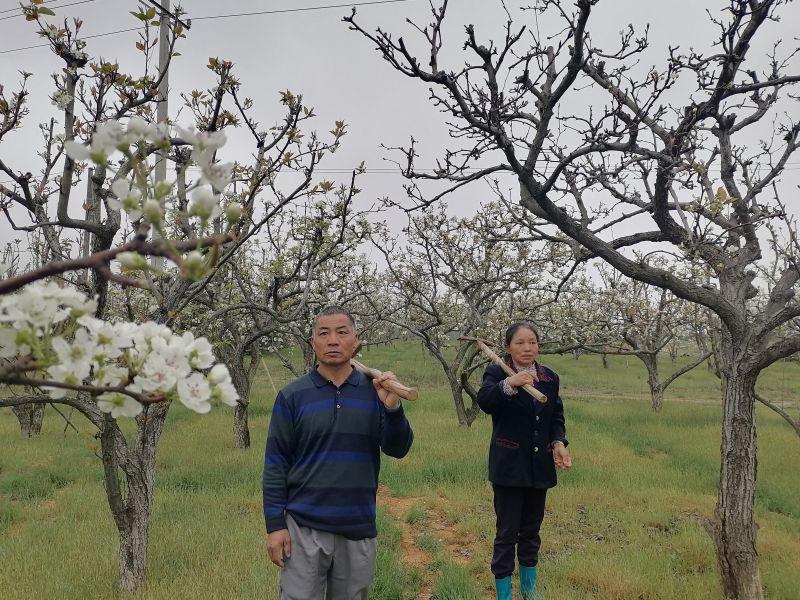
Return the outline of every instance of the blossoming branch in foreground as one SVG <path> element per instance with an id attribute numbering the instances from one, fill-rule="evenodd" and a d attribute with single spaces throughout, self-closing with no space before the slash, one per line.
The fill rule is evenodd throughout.
<path id="1" fill-rule="evenodd" d="M 140 324 L 127 322 L 113 323 L 91 317 L 97 304 L 76 290 L 49 282 L 34 282 L 14 294 L 0 297 L 0 356 L 13 362 L 32 357 L 38 370 L 45 372 L 55 386 L 45 388 L 54 399 L 65 396 L 69 386 L 90 386 L 94 388 L 99 408 L 115 417 L 138 415 L 144 406 L 135 398 L 162 398 L 166 401 L 178 400 L 188 408 L 200 413 L 208 413 L 211 400 L 234 406 L 238 397 L 226 365 L 215 362 L 211 345 L 205 337 L 195 338 L 191 332 L 176 334 L 167 326 L 151 322 Z M 200 372 L 210 368 L 207 374 Z"/>
<path id="2" fill-rule="evenodd" d="M 203 225 L 222 214 L 219 195 L 232 181 L 234 163 L 216 163 L 216 152 L 227 142 L 223 131 L 203 132 L 178 127 L 177 131 L 182 141 L 192 146 L 191 160 L 201 169 L 200 181 L 189 189 L 192 193 L 192 206 L 187 216 L 200 218 Z M 147 122 L 139 117 L 132 117 L 125 125 L 118 121 L 111 120 L 98 124 L 88 146 L 74 140 L 64 141 L 64 150 L 69 157 L 76 161 L 91 161 L 110 168 L 109 157 L 119 151 L 134 162 L 143 162 L 131 153 L 131 147 L 144 143 L 167 148 L 170 142 L 169 127 L 163 123 L 155 124 Z M 172 184 L 166 181 L 148 182 L 146 174 L 133 169 L 134 181 L 123 178 L 115 179 L 111 188 L 114 196 L 107 200 L 109 208 L 125 211 L 133 222 L 144 217 L 160 230 L 164 209 L 164 204 L 173 188 Z M 225 210 L 226 217 L 231 224 L 238 221 L 242 213 L 242 206 L 231 202 Z"/>

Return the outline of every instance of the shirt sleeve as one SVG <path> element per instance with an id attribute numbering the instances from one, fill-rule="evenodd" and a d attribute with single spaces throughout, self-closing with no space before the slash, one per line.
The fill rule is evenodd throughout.
<path id="1" fill-rule="evenodd" d="M 272 410 L 266 445 L 262 486 L 263 490 L 263 504 L 266 527 L 268 533 L 287 528 L 285 514 L 288 495 L 287 483 L 291 457 L 294 453 L 296 438 L 294 431 L 292 414 L 289 404 L 283 394 L 279 392 Z"/>
<path id="2" fill-rule="evenodd" d="M 386 455 L 398 458 L 403 458 L 409 451 L 413 442 L 413 432 L 404 412 L 402 404 L 396 409 L 392 410 L 382 409 L 381 445 L 381 449 Z"/>
<path id="3" fill-rule="evenodd" d="M 484 372 L 482 383 L 477 396 L 477 403 L 486 414 L 496 414 L 503 410 L 507 405 L 508 399 L 514 395 L 505 392 L 505 386 L 507 378 L 503 372 L 490 366 Z M 499 372 L 502 376 L 498 375 Z"/>
<path id="4" fill-rule="evenodd" d="M 554 441 L 562 441 L 567 447 L 568 443 L 566 435 L 565 420 L 563 402 L 559 392 L 559 381 L 556 377 L 555 384 L 555 400 L 553 406 L 553 412 L 551 420 L 550 433 L 551 444 Z"/>

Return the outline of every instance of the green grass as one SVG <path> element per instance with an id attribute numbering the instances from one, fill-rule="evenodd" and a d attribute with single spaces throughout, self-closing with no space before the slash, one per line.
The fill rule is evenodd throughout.
<path id="1" fill-rule="evenodd" d="M 549 494 L 539 573 L 545 599 L 719 599 L 714 550 L 701 521 L 713 514 L 719 468 L 720 410 L 719 385 L 703 365 L 668 389 L 662 414 L 650 411 L 644 370 L 634 358 L 609 357 L 609 369 L 602 369 L 599 357 L 553 357 L 543 359 L 561 375 L 574 466 Z M 415 343 L 366 350 L 362 360 L 371 366 L 394 369 L 404 382 L 419 385 L 422 399 L 405 405 L 416 436 L 411 455 L 400 461 L 384 458 L 380 477 L 393 496 L 407 501 L 400 516 L 379 508 L 378 574 L 370 597 L 374 600 L 412 600 L 425 590 L 439 600 L 490 598 L 494 586 L 488 567 L 495 523 L 485 465 L 491 421 L 481 416 L 471 428 L 459 428 L 443 376 Z M 260 488 L 263 448 L 274 392 L 263 370 L 253 395 L 250 418 L 253 448 L 242 452 L 232 447 L 231 409 L 222 406 L 202 417 L 177 406 L 170 412 L 159 451 L 147 583 L 135 598 L 144 600 L 194 598 L 277 598 L 278 571 L 265 557 Z M 72 415 L 81 432 L 66 431 L 58 415 L 48 408 L 43 434 L 28 440 L 19 438 L 17 423 L 10 411 L 0 411 L 0 599 L 29 599 L 116 598 L 117 536 L 104 496 L 101 467 L 91 427 Z M 756 503 L 760 565 L 768 599 L 796 599 L 800 581 L 800 480 L 796 477 L 799 439 L 778 416 L 758 405 L 759 475 Z M 765 374 L 758 389 L 798 415 L 796 395 L 800 390 L 800 366 L 782 362 Z M 409 530 L 413 544 L 430 558 L 425 567 L 404 562 L 403 529 Z M 290 379 L 290 375 L 268 359 L 269 372 L 278 388 Z"/>

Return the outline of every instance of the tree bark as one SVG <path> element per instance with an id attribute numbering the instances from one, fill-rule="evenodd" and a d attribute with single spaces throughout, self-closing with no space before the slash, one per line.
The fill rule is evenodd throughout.
<path id="1" fill-rule="evenodd" d="M 464 396 L 465 390 L 459 374 L 449 369 L 445 371 L 449 382 L 459 424 L 459 427 L 470 427 L 480 413 L 480 408 L 476 403 L 474 398 L 472 398 L 472 405 L 468 408 L 464 401 Z"/>
<path id="2" fill-rule="evenodd" d="M 740 600 L 763 600 L 762 583 L 757 559 L 756 540 L 756 525 L 753 514 L 757 468 L 757 455 L 755 413 L 755 386 L 757 374 L 740 372 L 738 368 L 740 361 L 731 360 L 737 353 L 730 336 L 726 334 L 724 342 L 723 360 L 728 363 L 723 371 L 723 423 L 721 447 L 722 458 L 718 498 L 712 535 L 716 548 L 724 597 Z"/>
<path id="3" fill-rule="evenodd" d="M 126 592 L 134 592 L 144 583 L 146 574 L 150 519 L 152 511 L 155 486 L 155 459 L 160 437 L 169 407 L 169 403 L 158 403 L 149 406 L 137 418 L 137 435 L 134 447 L 129 447 L 115 420 L 109 415 L 104 415 L 104 425 L 101 437 L 102 455 L 107 498 L 119 535 L 119 587 Z M 125 492 L 120 479 L 120 469 L 125 475 Z"/>
<path id="4" fill-rule="evenodd" d="M 22 438 L 29 438 L 34 436 L 40 434 L 42 426 L 46 404 L 41 403 L 32 403 L 12 407 L 12 411 L 18 419 L 20 426 L 20 430 Z"/>
<path id="5" fill-rule="evenodd" d="M 237 449 L 246 449 L 250 447 L 251 443 L 249 428 L 248 411 L 249 401 L 243 402 L 241 397 L 235 406 L 233 434 L 234 432 L 234 444 Z"/>
<path id="6" fill-rule="evenodd" d="M 651 407 L 654 412 L 659 412 L 663 409 L 664 387 L 660 382 L 657 361 L 657 356 L 654 354 L 637 354 L 637 357 L 643 362 L 646 367 L 648 375 L 648 382 L 651 398 Z"/>

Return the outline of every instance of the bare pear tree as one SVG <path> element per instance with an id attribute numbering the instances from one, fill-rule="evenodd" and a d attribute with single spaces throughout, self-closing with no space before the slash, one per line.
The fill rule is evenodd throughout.
<path id="1" fill-rule="evenodd" d="M 797 232 L 787 200 L 782 200 L 781 174 L 800 144 L 800 126 L 791 90 L 800 81 L 797 41 L 779 40 L 770 27 L 782 17 L 792 19 L 796 6 L 783 0 L 729 0 L 707 15 L 717 34 L 704 49 L 663 48 L 664 63 L 650 68 L 647 33 L 620 24 L 621 35 L 616 47 L 598 47 L 589 33 L 596 17 L 607 23 L 621 20 L 613 2 L 577 0 L 571 9 L 560 0 L 539 0 L 518 20 L 509 15 L 505 33 L 497 43 L 482 38 L 479 26 L 468 25 L 461 40 L 445 40 L 446 2 L 433 10 L 430 24 L 413 28 L 424 47 L 418 55 L 404 39 L 383 30 L 366 31 L 351 14 L 344 21 L 370 41 L 395 71 L 424 84 L 449 123 L 456 146 L 448 150 L 434 175 L 456 189 L 491 172 L 508 171 L 519 179 L 522 206 L 630 278 L 668 289 L 678 297 L 705 306 L 719 317 L 723 415 L 719 494 L 712 528 L 724 596 L 740 599 L 763 598 L 753 514 L 757 473 L 755 387 L 759 374 L 769 365 L 800 350 L 800 335 L 785 326 L 800 316 Z M 670 253 L 709 270 L 712 280 L 702 285 L 640 260 L 628 250 L 637 246 Z M 764 233 L 768 225 L 780 234 L 780 244 L 768 248 L 780 255 L 776 282 L 765 305 L 753 311 L 754 279 L 767 251 Z M 443 191 L 411 194 L 411 203 L 424 207 L 444 195 Z M 444 44 L 463 46 L 463 56 L 452 65 L 444 65 Z M 416 171 L 413 161 L 403 167 L 410 179 L 431 178 L 431 174 Z"/>
<path id="2" fill-rule="evenodd" d="M 562 254 L 559 262 L 543 242 L 539 247 L 515 240 L 508 227 L 519 229 L 517 225 L 509 224 L 500 203 L 486 203 L 475 217 L 461 219 L 448 216 L 441 205 L 411 218 L 405 231 L 408 241 L 405 247 L 379 239 L 375 246 L 385 255 L 389 292 L 382 295 L 387 305 L 375 308 L 383 319 L 414 335 L 441 366 L 450 386 L 459 425 L 469 427 L 481 411 L 476 401 L 477 392 L 468 379 L 478 353 L 475 344 L 455 340 L 461 336 L 495 338 L 514 316 L 530 316 L 557 297 L 559 279 L 566 271 L 571 258 Z M 521 314 L 516 308 L 527 307 Z"/>
<path id="3" fill-rule="evenodd" d="M 348 289 L 360 274 L 351 254 L 366 238 L 371 229 L 363 211 L 353 209 L 353 200 L 359 190 L 355 186 L 357 172 L 353 171 L 349 185 L 341 185 L 335 190 L 330 182 L 324 181 L 309 188 L 304 201 L 287 207 L 265 224 L 265 233 L 247 246 L 224 266 L 226 270 L 193 303 L 204 308 L 199 314 L 229 367 L 239 396 L 234 417 L 234 446 L 247 449 L 250 445 L 248 414 L 251 385 L 261 363 L 261 352 L 268 347 L 295 375 L 300 374 L 284 350 L 294 342 L 299 342 L 304 354 L 304 366 L 310 366 L 313 355 L 309 342 L 309 327 L 314 314 L 326 304 L 334 302 L 346 305 L 363 292 Z"/>
<path id="4" fill-rule="evenodd" d="M 604 334 L 607 339 L 582 342 L 581 347 L 590 352 L 603 354 L 634 356 L 642 362 L 646 369 L 652 409 L 657 412 L 663 408 L 664 392 L 675 380 L 700 365 L 712 355 L 712 351 L 707 349 L 690 358 L 687 362 L 663 378 L 660 373 L 659 358 L 665 356 L 668 345 L 674 343 L 688 351 L 691 321 L 688 317 L 691 311 L 689 303 L 676 297 L 667 288 L 656 288 L 640 281 L 632 280 L 612 269 L 600 266 L 600 285 L 594 289 L 597 310 L 588 318 L 605 322 Z M 661 263 L 660 268 L 668 271 L 668 265 Z"/>

